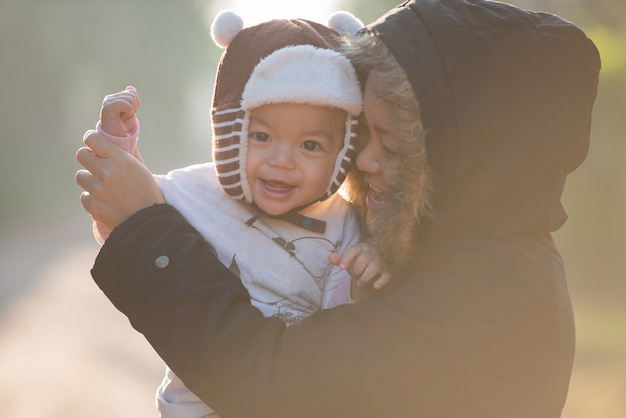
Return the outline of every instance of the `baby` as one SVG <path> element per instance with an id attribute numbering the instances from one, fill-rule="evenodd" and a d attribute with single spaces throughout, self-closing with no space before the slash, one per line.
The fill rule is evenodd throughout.
<path id="1" fill-rule="evenodd" d="M 362 94 L 354 69 L 348 59 L 338 52 L 338 32 L 326 26 L 301 19 L 273 20 L 244 29 L 242 19 L 228 10 L 217 15 L 212 27 L 212 37 L 224 50 L 216 76 L 212 115 L 213 121 L 213 162 L 175 170 L 157 179 L 167 203 L 173 206 L 199 231 L 215 250 L 222 263 L 238 275 L 249 291 L 252 303 L 266 315 L 279 318 L 291 326 L 318 310 L 353 302 L 352 279 L 364 284 L 373 281 L 375 289 L 385 286 L 391 277 L 377 253 L 369 244 L 360 241 L 359 222 L 349 203 L 336 192 L 347 177 L 354 159 L 357 122 L 362 106 Z M 96 130 L 139 158 L 136 144 L 140 128 L 135 114 L 140 106 L 140 97 L 132 86 L 123 91 L 105 97 Z M 169 370 L 156 396 L 162 416 L 195 417 L 212 414 L 213 410 L 203 403 Z M 329 262 L 330 256 L 342 252 L 342 264 L 338 267 Z M 95 233 L 101 242 L 109 235 L 96 223 Z"/>

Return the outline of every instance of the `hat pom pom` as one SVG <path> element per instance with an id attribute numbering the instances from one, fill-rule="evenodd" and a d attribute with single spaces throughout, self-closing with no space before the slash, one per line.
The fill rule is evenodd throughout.
<path id="1" fill-rule="evenodd" d="M 214 42 L 221 48 L 227 48 L 236 35 L 243 29 L 243 19 L 233 11 L 229 10 L 223 10 L 217 14 L 212 23 L 211 28 L 211 36 Z"/>
<path id="2" fill-rule="evenodd" d="M 328 18 L 327 22 L 327 26 L 332 29 L 343 35 L 350 35 L 355 34 L 365 26 L 362 21 L 357 18 L 352 14 L 346 11 L 339 11 L 334 13 Z"/>

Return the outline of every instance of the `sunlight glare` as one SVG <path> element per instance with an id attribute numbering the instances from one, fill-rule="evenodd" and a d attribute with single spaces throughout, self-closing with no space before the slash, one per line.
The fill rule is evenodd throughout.
<path id="1" fill-rule="evenodd" d="M 302 18 L 322 23 L 326 23 L 327 18 L 334 12 L 339 10 L 340 0 L 318 0 L 314 2 L 304 2 L 293 0 L 220 0 L 216 1 L 212 1 L 207 5 L 205 18 L 207 26 L 209 27 L 214 17 L 219 11 L 227 9 L 234 11 L 242 17 L 245 27 L 276 18 Z"/>

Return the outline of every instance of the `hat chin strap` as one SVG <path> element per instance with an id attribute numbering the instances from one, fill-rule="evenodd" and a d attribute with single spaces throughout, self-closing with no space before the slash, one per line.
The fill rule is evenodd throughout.
<path id="1" fill-rule="evenodd" d="M 310 203 L 293 209 L 281 215 L 270 215 L 263 211 L 254 203 L 245 203 L 256 213 L 244 223 L 248 226 L 252 226 L 259 218 L 267 218 L 285 221 L 295 226 L 303 228 L 310 231 L 322 234 L 326 229 L 326 221 L 321 220 L 305 216 L 298 212 L 320 200 L 315 201 Z"/>

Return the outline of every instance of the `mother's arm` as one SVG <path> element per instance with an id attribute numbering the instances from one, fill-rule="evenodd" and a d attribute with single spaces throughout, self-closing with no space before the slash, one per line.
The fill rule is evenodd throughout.
<path id="1" fill-rule="evenodd" d="M 297 326 L 286 328 L 280 319 L 265 318 L 249 302 L 248 294 L 238 279 L 219 263 L 201 236 L 170 205 L 155 205 L 136 213 L 115 230 L 101 250 L 92 271 L 93 278 L 119 310 L 124 313 L 186 385 L 223 417 L 350 417 L 354 416 L 435 417 L 557 417 L 564 401 L 571 364 L 567 324 L 562 322 L 557 306 L 565 296 L 541 284 L 545 276 L 526 284 L 494 273 L 491 277 L 473 274 L 468 263 L 446 266 L 438 280 L 406 280 L 390 295 L 313 314 Z M 501 266 L 504 272 L 516 267 Z M 543 414 L 549 408 L 554 414 Z"/>

